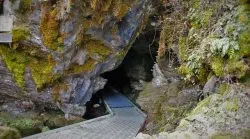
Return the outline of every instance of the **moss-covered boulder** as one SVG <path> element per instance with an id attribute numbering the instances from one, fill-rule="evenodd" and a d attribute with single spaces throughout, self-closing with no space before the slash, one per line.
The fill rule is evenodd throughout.
<path id="1" fill-rule="evenodd" d="M 136 138 L 140 139 L 149 138 L 149 139 L 154 138 L 171 138 L 175 139 L 182 138 L 212 139 L 236 139 L 234 138 L 240 139 L 244 139 L 249 137 L 249 128 L 250 120 L 249 118 L 250 114 L 249 109 L 250 111 L 250 105 L 249 94 L 250 88 L 244 85 L 228 85 L 231 89 L 226 89 L 223 94 L 219 94 L 219 92 L 208 97 L 198 103 L 196 107 L 187 114 L 185 118 L 182 119 L 176 129 L 171 133 L 163 132 L 156 136 L 140 135 Z"/>
<path id="2" fill-rule="evenodd" d="M 8 91 L 4 88 L 0 90 L 0 95 L 4 94 L 13 100 L 19 100 L 20 106 L 24 107 L 22 101 L 30 101 L 40 108 L 44 108 L 55 109 L 59 108 L 68 114 L 81 116 L 85 111 L 84 104 L 91 99 L 92 94 L 104 87 L 106 80 L 100 77 L 100 74 L 115 68 L 120 64 L 136 37 L 140 31 L 147 16 L 147 8 L 150 2 L 146 0 L 130 0 L 126 1 L 120 0 L 108 0 L 104 1 L 94 0 L 79 0 L 73 1 L 69 0 L 63 1 L 58 0 L 48 1 L 36 1 L 28 0 L 16 1 L 14 0 L 8 5 L 10 10 L 6 12 L 6 16 L 14 14 L 14 26 L 12 32 L 13 38 L 13 42 L 11 47 L 0 45 L 0 53 L 2 69 L 0 82 L 8 86 Z M 14 92 L 14 95 L 9 95 L 5 92 Z"/>
<path id="3" fill-rule="evenodd" d="M 0 139 L 20 139 L 21 137 L 18 131 L 15 129 L 7 127 L 0 126 Z"/>

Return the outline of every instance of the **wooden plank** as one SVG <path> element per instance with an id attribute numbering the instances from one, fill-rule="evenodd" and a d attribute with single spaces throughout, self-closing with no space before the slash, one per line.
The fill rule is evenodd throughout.
<path id="1" fill-rule="evenodd" d="M 0 16 L 0 32 L 10 32 L 12 30 L 13 24 L 13 19 L 9 16 Z"/>

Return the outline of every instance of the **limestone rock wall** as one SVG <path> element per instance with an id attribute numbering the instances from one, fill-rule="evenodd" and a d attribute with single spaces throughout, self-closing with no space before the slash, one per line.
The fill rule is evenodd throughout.
<path id="1" fill-rule="evenodd" d="M 1 99 L 3 103 L 7 102 L 6 97 L 11 98 L 13 101 L 26 100 L 32 101 L 35 105 L 54 109 L 59 108 L 68 114 L 78 115 L 82 115 L 85 110 L 82 106 L 91 99 L 92 94 L 104 87 L 106 80 L 100 77 L 100 74 L 115 68 L 120 64 L 143 25 L 144 20 L 147 16 L 147 7 L 150 1 L 144 0 L 130 0 L 126 1 L 118 0 L 43 0 L 10 0 L 8 7 L 8 15 L 14 19 L 14 26 L 12 30 L 13 38 L 13 43 L 11 47 L 0 45 L 1 67 L 2 77 L 0 80 L 2 87 L 0 91 Z"/>

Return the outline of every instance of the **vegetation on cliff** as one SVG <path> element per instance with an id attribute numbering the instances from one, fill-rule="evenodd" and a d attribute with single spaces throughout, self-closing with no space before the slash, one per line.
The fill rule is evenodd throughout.
<path id="1" fill-rule="evenodd" d="M 179 72 L 185 76 L 187 80 L 205 82 L 214 74 L 220 77 L 224 77 L 230 75 L 240 78 L 244 77 L 247 72 L 249 72 L 249 67 L 247 63 L 249 56 L 249 34 L 249 16 L 246 15 L 249 13 L 249 4 L 245 2 L 229 1 L 215 1 L 208 4 L 204 1 L 196 0 L 187 2 L 183 1 L 182 5 L 178 5 L 184 10 L 176 11 L 170 16 L 180 13 L 186 15 L 181 17 L 176 16 L 170 21 L 166 18 L 163 25 L 163 29 L 161 33 L 160 46 L 158 52 L 158 58 L 164 56 L 166 50 L 171 48 L 172 46 L 177 45 L 179 52 L 178 54 L 181 61 Z M 176 22 L 180 26 L 174 26 Z M 187 3 L 192 6 L 186 7 Z M 167 33 L 173 35 L 168 36 Z M 227 5 L 227 6 L 222 8 L 221 7 Z"/>

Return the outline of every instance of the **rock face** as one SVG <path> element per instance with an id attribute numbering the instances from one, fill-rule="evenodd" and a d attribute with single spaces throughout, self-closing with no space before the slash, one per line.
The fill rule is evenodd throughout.
<path id="1" fill-rule="evenodd" d="M 207 139 L 236 138 L 242 139 L 249 138 L 250 129 L 249 108 L 249 75 L 250 71 L 249 62 L 250 57 L 249 36 L 249 27 L 250 20 L 249 16 L 250 4 L 248 0 L 230 0 L 224 1 L 202 0 L 193 0 L 185 1 L 167 0 L 162 3 L 169 10 L 164 10 L 164 20 L 162 23 L 162 29 L 159 40 L 159 46 L 157 60 L 157 65 L 154 66 L 154 76 L 153 85 L 148 85 L 138 96 L 137 102 L 148 114 L 148 123 L 146 127 L 145 134 L 139 134 L 138 139 L 180 139 L 190 138 Z M 173 82 L 181 76 L 180 81 Z M 146 134 L 156 134 L 151 136 Z M 181 85 L 180 82 L 186 83 Z"/>
<path id="2" fill-rule="evenodd" d="M 86 102 L 90 100 L 92 94 L 104 87 L 106 80 L 98 76 L 115 68 L 120 64 L 129 49 L 131 44 L 140 30 L 146 17 L 146 11 L 149 1 L 145 0 L 128 0 L 130 1 L 114 0 L 101 1 L 97 0 L 57 0 L 47 1 L 43 0 L 39 1 L 29 0 L 14 0 L 10 2 L 6 0 L 8 3 L 5 14 L 14 18 L 14 28 L 12 29 L 13 39 L 13 43 L 11 48 L 1 45 L 0 48 L 0 56 L 1 86 L 0 95 L 5 97 L 0 98 L 1 102 L 5 103 L 7 99 L 23 101 L 31 101 L 35 106 L 57 109 L 59 106 L 65 113 L 75 115 L 82 115 L 86 109 L 78 107 L 84 106 Z"/>
<path id="3" fill-rule="evenodd" d="M 176 139 L 183 138 L 204 139 L 208 139 L 233 138 L 242 139 L 249 138 L 249 130 L 250 120 L 249 118 L 250 114 L 249 109 L 250 111 L 249 104 L 250 100 L 249 93 L 249 87 L 238 85 L 228 85 L 227 88 L 219 93 L 211 95 L 199 103 L 198 103 L 197 107 L 192 110 L 184 119 L 182 119 L 179 125 L 174 132 L 171 133 L 163 132 L 157 135 L 152 136 L 141 134 L 137 136 L 137 139 Z"/>

